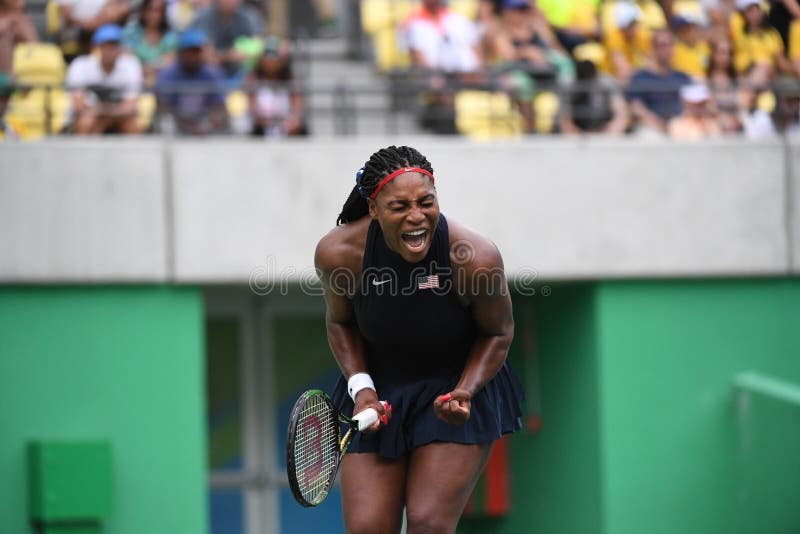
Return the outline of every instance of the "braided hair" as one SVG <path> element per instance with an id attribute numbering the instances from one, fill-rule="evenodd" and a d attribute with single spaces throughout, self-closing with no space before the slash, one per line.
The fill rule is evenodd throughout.
<path id="1" fill-rule="evenodd" d="M 356 184 L 345 202 L 337 219 L 337 225 L 350 223 L 361 218 L 369 212 L 367 199 L 375 190 L 383 178 L 396 170 L 406 167 L 418 167 L 433 173 L 433 169 L 427 158 L 414 148 L 406 146 L 392 146 L 381 149 L 374 153 L 362 168 L 357 175 Z"/>

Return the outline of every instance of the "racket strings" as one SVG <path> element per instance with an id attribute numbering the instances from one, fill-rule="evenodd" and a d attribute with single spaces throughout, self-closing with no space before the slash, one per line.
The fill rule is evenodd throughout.
<path id="1" fill-rule="evenodd" d="M 331 407 L 322 396 L 310 396 L 298 419 L 294 451 L 296 477 L 300 492 L 308 502 L 314 504 L 321 501 L 327 494 L 339 460 L 339 426 Z"/>

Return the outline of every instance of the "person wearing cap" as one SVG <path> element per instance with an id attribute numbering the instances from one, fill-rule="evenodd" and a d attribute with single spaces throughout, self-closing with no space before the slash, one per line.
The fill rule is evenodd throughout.
<path id="1" fill-rule="evenodd" d="M 179 38 L 177 60 L 159 73 L 156 83 L 159 113 L 162 118 L 171 118 L 178 133 L 188 135 L 200 135 L 221 134 L 227 132 L 228 120 L 225 104 L 225 77 L 219 68 L 206 60 L 204 54 L 208 39 L 200 29 L 192 28 L 182 33 Z"/>
<path id="2" fill-rule="evenodd" d="M 120 26 L 113 24 L 100 26 L 93 36 L 92 43 L 98 53 L 80 56 L 71 63 L 67 71 L 65 84 L 71 92 L 74 116 L 73 129 L 76 134 L 128 133 L 138 133 L 137 118 L 137 104 L 143 80 L 141 63 L 134 56 L 124 51 L 121 45 L 122 31 Z"/>
<path id="3" fill-rule="evenodd" d="M 676 38 L 672 61 L 673 68 L 695 79 L 705 79 L 710 57 L 710 49 L 708 44 L 703 38 L 701 31 L 701 21 L 695 13 L 685 12 L 673 16 L 672 25 Z"/>
<path id="4" fill-rule="evenodd" d="M 769 26 L 763 9 L 759 0 L 736 0 L 736 6 L 743 21 L 741 31 L 732 31 L 734 48 L 734 65 L 738 73 L 745 77 L 745 82 L 754 87 L 762 87 L 768 85 L 775 77 L 778 72 L 792 72 L 791 64 L 785 56 L 783 42 L 777 31 Z"/>
<path id="5" fill-rule="evenodd" d="M 653 57 L 648 68 L 637 71 L 631 79 L 628 87 L 631 113 L 637 122 L 637 129 L 642 133 L 650 131 L 666 133 L 668 121 L 681 113 L 681 103 L 679 95 L 680 87 L 690 84 L 691 80 L 687 75 L 672 68 L 672 59 L 674 47 L 673 35 L 667 30 L 657 30 L 652 34 Z"/>
<path id="6" fill-rule="evenodd" d="M 721 129 L 716 119 L 712 99 L 712 95 L 707 86 L 703 84 L 697 83 L 681 87 L 680 94 L 683 110 L 680 115 L 670 120 L 668 127 L 668 132 L 670 137 L 677 140 L 694 141 L 721 135 Z"/>
<path id="7" fill-rule="evenodd" d="M 614 27 L 605 35 L 604 44 L 607 50 L 609 62 L 607 69 L 619 80 L 624 83 L 628 81 L 636 70 L 645 66 L 652 52 L 650 32 L 641 24 L 642 10 L 633 2 L 619 1 L 614 5 L 613 10 Z"/>

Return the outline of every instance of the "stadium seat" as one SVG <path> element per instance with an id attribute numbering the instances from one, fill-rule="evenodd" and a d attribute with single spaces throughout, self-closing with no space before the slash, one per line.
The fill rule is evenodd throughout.
<path id="1" fill-rule="evenodd" d="M 548 91 L 543 91 L 535 96 L 533 103 L 535 118 L 535 127 L 537 133 L 548 134 L 553 133 L 556 119 L 559 109 L 559 101 L 558 97 L 554 92 Z"/>
<path id="2" fill-rule="evenodd" d="M 242 134 L 247 133 L 249 121 L 249 102 L 246 93 L 240 90 L 232 90 L 226 97 L 226 108 L 233 133 Z"/>
<path id="3" fill-rule="evenodd" d="M 47 135 L 61 132 L 66 124 L 66 119 L 70 106 L 69 96 L 61 89 L 48 90 L 41 88 L 37 88 L 26 91 L 17 91 L 10 99 L 5 119 L 19 132 L 21 140 L 33 140 L 42 138 Z M 50 116 L 49 133 L 47 126 L 48 101 Z"/>
<path id="4" fill-rule="evenodd" d="M 14 49 L 13 62 L 13 75 L 19 85 L 62 85 L 65 76 L 66 66 L 61 51 L 58 46 L 48 43 L 31 42 L 18 44 Z"/>
<path id="5" fill-rule="evenodd" d="M 448 7 L 453 11 L 461 14 L 471 20 L 475 20 L 478 10 L 479 4 L 478 0 L 450 0 L 448 3 Z"/>
<path id="6" fill-rule="evenodd" d="M 376 67 L 384 73 L 395 69 L 406 68 L 410 65 L 410 59 L 407 53 L 399 48 L 397 28 L 408 16 L 415 3 L 409 0 L 361 0 L 361 18 L 363 31 L 371 36 L 374 50 Z"/>
<path id="7" fill-rule="evenodd" d="M 137 104 L 137 123 L 140 132 L 147 132 L 152 125 L 157 105 L 157 101 L 155 95 L 152 93 L 144 93 L 139 96 Z"/>
<path id="8" fill-rule="evenodd" d="M 455 96 L 455 108 L 456 128 L 458 132 L 477 139 L 483 139 L 506 138 L 520 136 L 523 132 L 523 117 L 514 107 L 510 97 L 506 93 L 471 90 L 463 90 L 457 92 Z"/>

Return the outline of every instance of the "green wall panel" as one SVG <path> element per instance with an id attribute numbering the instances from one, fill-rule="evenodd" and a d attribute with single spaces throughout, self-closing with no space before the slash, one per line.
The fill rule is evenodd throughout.
<path id="1" fill-rule="evenodd" d="M 509 358 L 523 379 L 528 399 L 526 409 L 527 415 L 541 414 L 542 428 L 535 434 L 524 430 L 512 435 L 511 442 L 512 511 L 507 517 L 495 519 L 463 519 L 459 527 L 459 534 L 475 533 L 514 534 L 528 532 L 562 534 L 591 534 L 601 532 L 601 516 L 597 365 L 595 330 L 594 288 L 589 284 L 554 286 L 549 296 L 514 297 L 515 337 Z"/>
<path id="2" fill-rule="evenodd" d="M 779 533 L 800 532 L 800 434 L 797 423 L 800 410 L 757 400 L 758 408 L 745 413 L 737 406 L 731 383 L 736 373 L 750 369 L 800 384 L 800 280 L 753 279 L 749 280 L 605 282 L 598 284 L 597 294 L 602 444 L 606 534 L 695 532 L 699 533 Z M 757 428 L 756 439 L 743 441 L 748 428 Z"/>
<path id="3" fill-rule="evenodd" d="M 108 534 L 140 534 L 144 533 L 203 534 L 207 529 L 203 368 L 203 301 L 198 288 L 138 287 L 0 287 L 0 512 L 0 532 L 28 533 L 26 496 L 25 447 L 29 439 L 108 439 L 113 449 L 114 507 L 104 531 Z"/>

